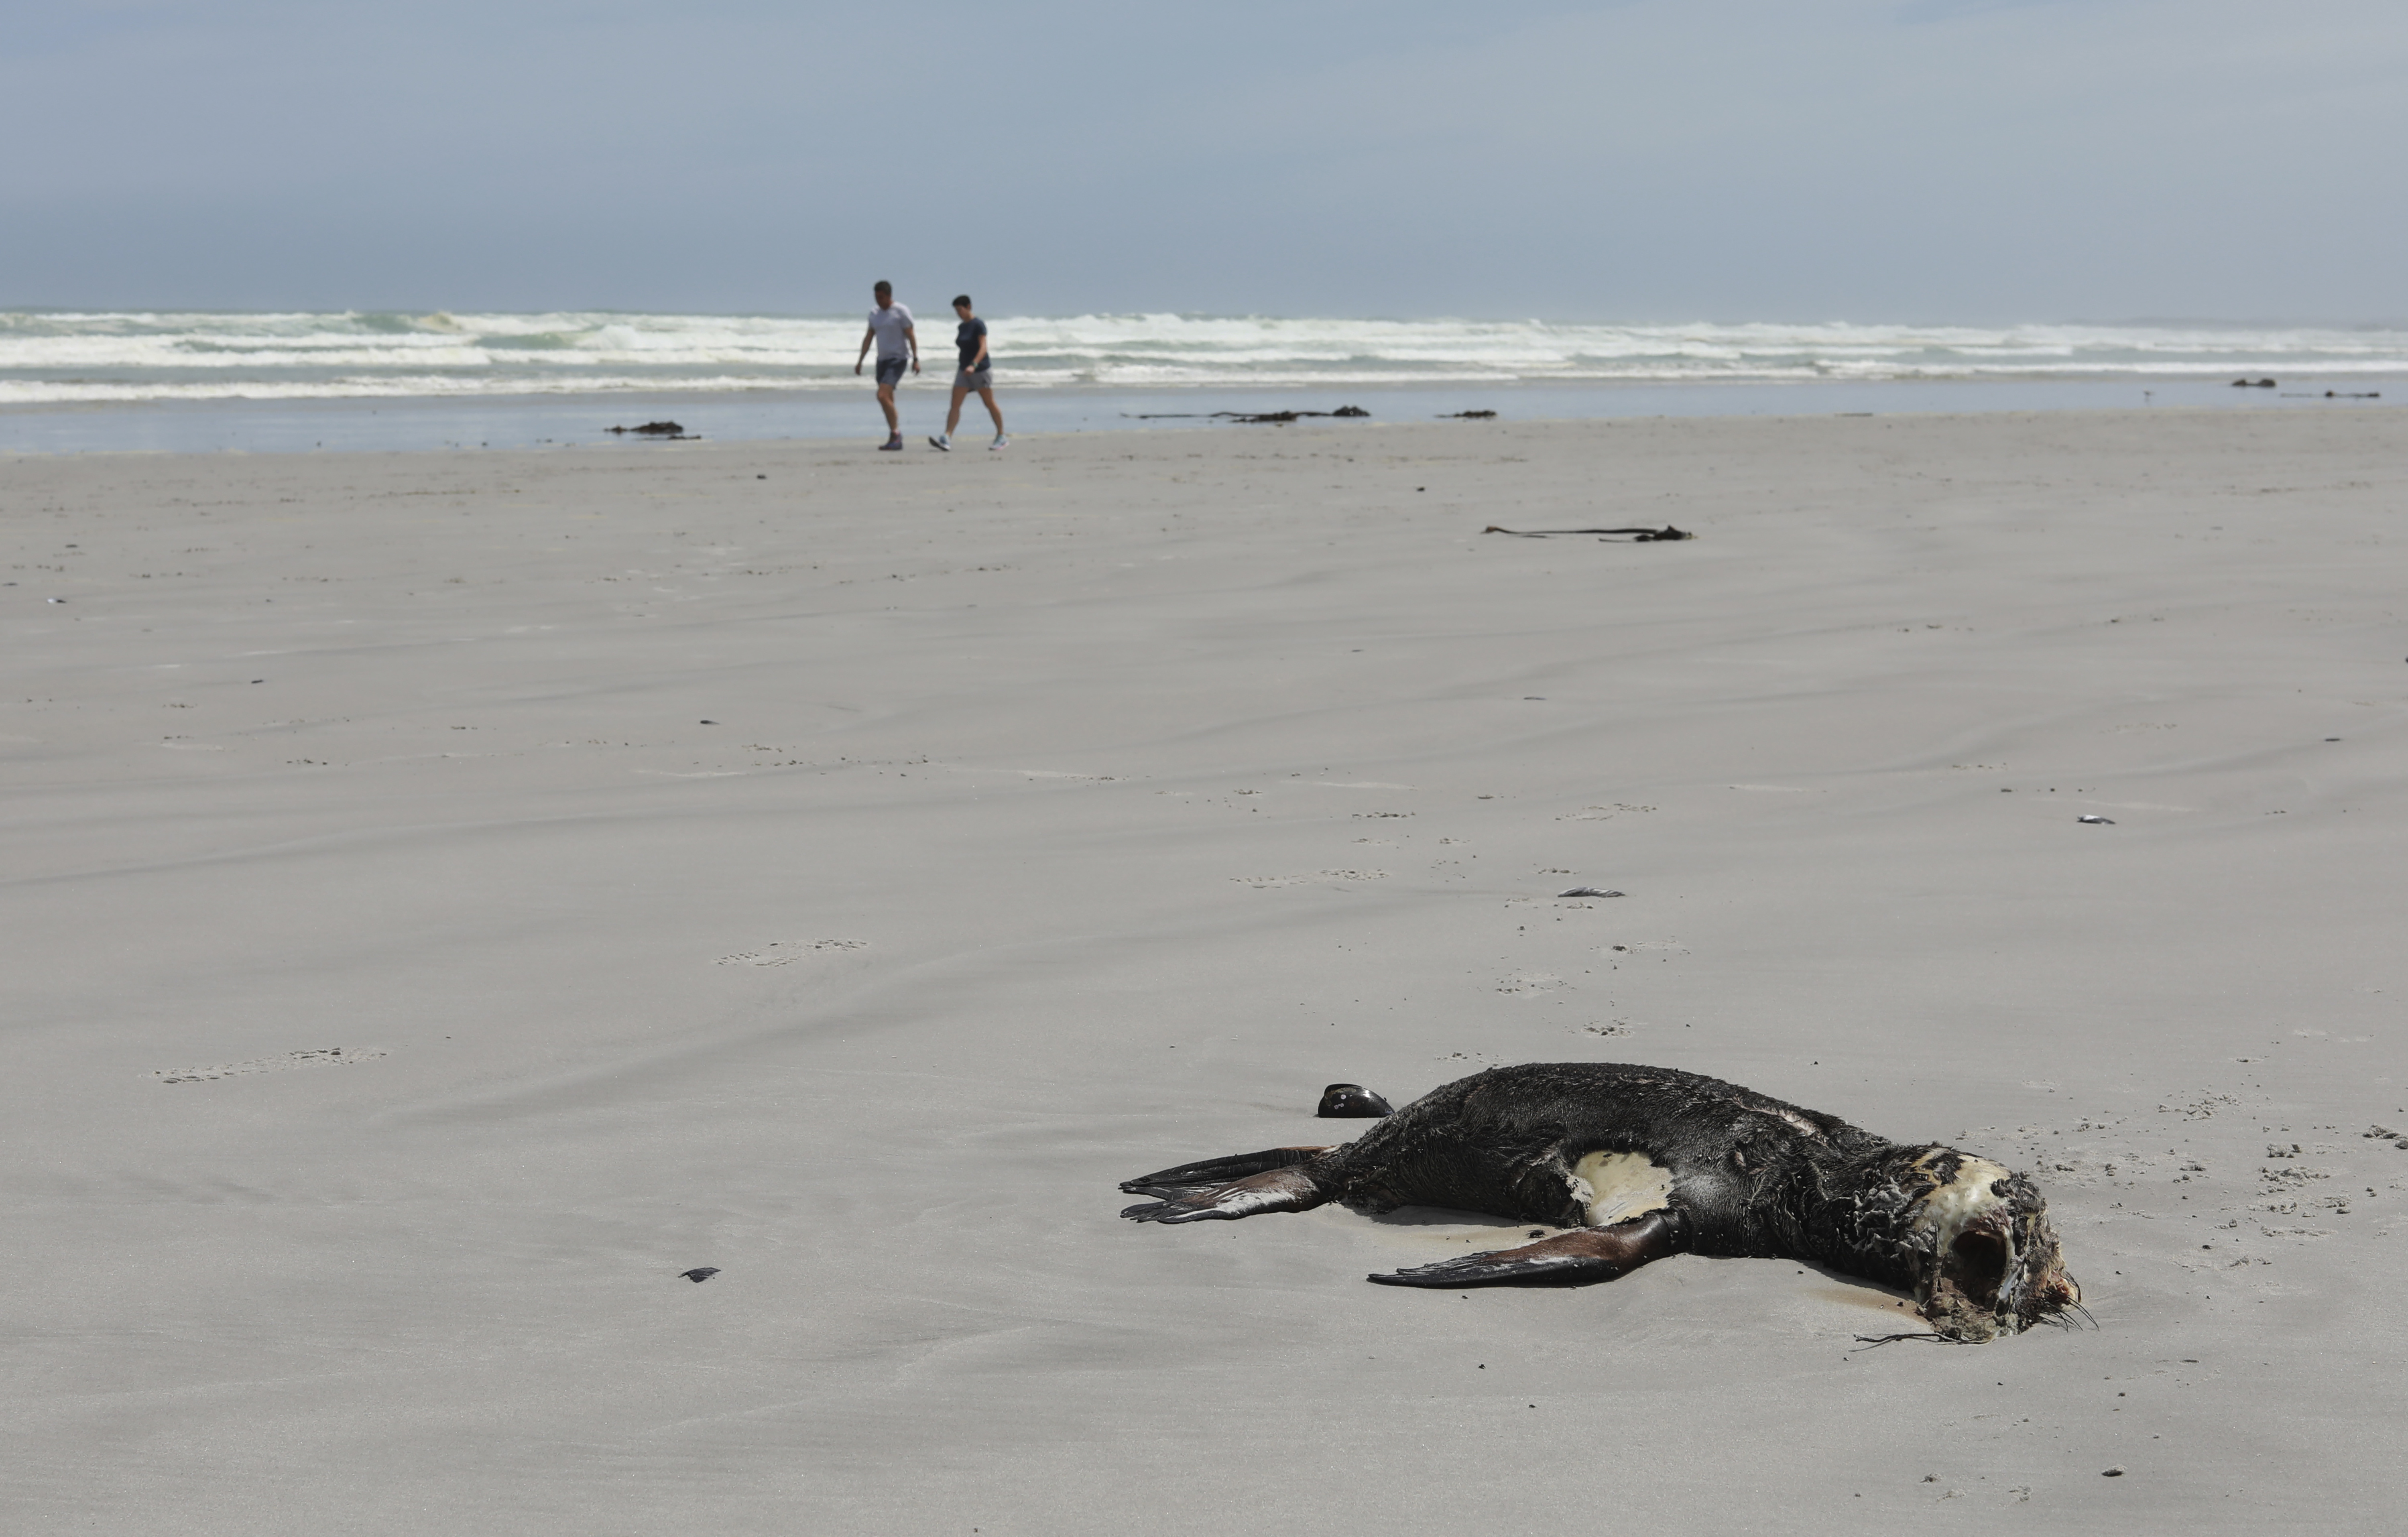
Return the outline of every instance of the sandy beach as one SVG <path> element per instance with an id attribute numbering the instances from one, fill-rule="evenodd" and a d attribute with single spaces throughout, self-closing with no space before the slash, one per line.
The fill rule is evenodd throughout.
<path id="1" fill-rule="evenodd" d="M 1019 438 L 1007 453 L 703 442 L 523 452 L 0 458 L 0 970 L 6 992 L 6 1526 L 28 1533 L 1110 1533 L 1558 1531 L 2383 1531 L 2397 1522 L 2404 1328 L 2383 1298 L 2407 1246 L 2408 411 L 2370 409 L 1266 427 Z M 1965 1347 L 1857 1343 L 1914 1324 L 1895 1296 L 1811 1266 L 1679 1257 L 1584 1290 L 1400 1291 L 1362 1277 L 1495 1245 L 1511 1227 L 1450 1212 L 1312 1213 L 1165 1229 L 1120 1222 L 1118 1180 L 1197 1156 L 1354 1135 L 1311 1111 L 1333 1080 L 1406 1099 L 1490 1063 L 1645 1061 L 1719 1075 L 1897 1138 L 1953 1141 L 2040 1180 L 2099 1328 Z M 1671 522 L 1699 538 L 1657 545 L 1482 533 Z"/>

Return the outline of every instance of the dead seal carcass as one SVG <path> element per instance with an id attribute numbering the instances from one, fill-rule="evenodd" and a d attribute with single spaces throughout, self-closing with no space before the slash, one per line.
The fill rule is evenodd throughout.
<path id="1" fill-rule="evenodd" d="M 1906 1292 L 1940 1337 L 1971 1343 L 2054 1321 L 2081 1301 L 2037 1187 L 1997 1163 L 1939 1144 L 1897 1144 L 1838 1119 L 1697 1073 L 1638 1065 L 1571 1063 L 1496 1068 L 1431 1091 L 1348 1145 L 1282 1148 L 1183 1165 L 1124 1183 L 1122 1190 L 1157 1198 L 1121 1214 L 1140 1222 L 1177 1223 L 1310 1209 L 1333 1199 L 1368 1214 L 1411 1205 L 1455 1208 L 1573 1229 L 1514 1247 L 1369 1277 L 1379 1284 L 1436 1287 L 1611 1280 L 1671 1253 L 1806 1259 Z"/>

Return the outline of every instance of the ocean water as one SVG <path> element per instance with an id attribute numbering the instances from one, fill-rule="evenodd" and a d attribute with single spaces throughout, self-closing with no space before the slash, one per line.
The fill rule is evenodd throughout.
<path id="1" fill-rule="evenodd" d="M 2341 401 L 2408 378 L 2408 328 L 2044 324 L 1987 327 L 1824 323 L 1569 324 L 1545 322 L 1386 321 L 1152 315 L 990 317 L 999 387 L 1014 426 L 1039 431 L 1124 425 L 1164 412 L 1364 406 L 1379 417 L 1485 409 L 1518 417 L 1878 409 L 1988 409 L 2186 402 L 2269 404 L 2277 398 Z M 615 419 L 675 416 L 710 437 L 848 436 L 877 427 L 853 368 L 862 318 L 642 314 L 0 312 L 0 451 L 236 447 L 291 449 L 586 440 Z M 942 393 L 950 375 L 952 312 L 939 305 L 921 321 L 929 372 L 912 382 L 913 430 L 935 426 L 916 396 Z M 2277 379 L 2277 390 L 2230 390 L 2242 377 Z"/>

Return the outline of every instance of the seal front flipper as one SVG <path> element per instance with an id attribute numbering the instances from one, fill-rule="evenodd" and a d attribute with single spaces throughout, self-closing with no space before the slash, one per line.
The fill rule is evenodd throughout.
<path id="1" fill-rule="evenodd" d="M 1367 1276 L 1375 1284 L 1440 1288 L 1499 1285 L 1577 1285 L 1613 1280 L 1650 1261 L 1677 1251 L 1680 1245 L 1680 1223 L 1670 1213 L 1659 1212 L 1606 1228 L 1577 1230 L 1511 1249 L 1474 1255 L 1390 1273 Z"/>
<path id="2" fill-rule="evenodd" d="M 1336 1193 L 1334 1185 L 1307 1165 L 1274 1169 L 1224 1185 L 1190 1191 L 1164 1200 L 1132 1206 L 1120 1213 L 1123 1217 L 1140 1222 L 1178 1223 L 1210 1219 L 1231 1220 L 1266 1212 L 1307 1210 L 1324 1203 Z"/>
<path id="3" fill-rule="evenodd" d="M 1208 1159 L 1175 1167 L 1123 1182 L 1119 1187 L 1123 1192 L 1150 1195 L 1167 1199 L 1232 1183 L 1254 1174 L 1304 1164 L 1332 1150 L 1329 1146 L 1292 1146 Z"/>

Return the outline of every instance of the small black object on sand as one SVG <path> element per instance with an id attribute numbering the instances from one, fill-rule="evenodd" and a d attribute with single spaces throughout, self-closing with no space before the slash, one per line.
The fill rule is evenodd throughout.
<path id="1" fill-rule="evenodd" d="M 2120 1477 L 2125 1475 L 2126 1470 L 2120 1465 L 2115 1465 L 2102 1471 L 2101 1476 L 2110 1477 Z"/>
<path id="2" fill-rule="evenodd" d="M 1375 1118 L 1387 1116 L 1393 1113 L 1393 1107 L 1382 1096 L 1356 1084 L 1340 1083 L 1330 1085 L 1326 1088 L 1315 1113 L 1317 1116 L 1326 1118 Z"/>
<path id="3" fill-rule="evenodd" d="M 680 1273 L 681 1277 L 698 1285 L 721 1271 L 717 1267 L 696 1267 Z"/>
<path id="4" fill-rule="evenodd" d="M 1440 420 L 1492 420 L 1498 414 L 1494 409 L 1470 409 L 1453 413 L 1445 413 L 1437 418 Z"/>
<path id="5" fill-rule="evenodd" d="M 2254 381 L 2243 378 L 2233 380 L 2231 387 L 2243 388 L 2274 388 L 2277 381 L 2270 378 L 2263 378 Z"/>
<path id="6" fill-rule="evenodd" d="M 2090 813 L 2086 813 L 2078 816 L 2077 821 L 2082 824 L 2114 826 L 2114 821 L 2101 815 Z"/>
<path id="7" fill-rule="evenodd" d="M 700 436 L 687 433 L 681 424 L 672 421 L 656 421 L 631 427 L 614 425 L 605 430 L 615 435 L 635 435 L 680 440 L 689 440 Z"/>
<path id="8" fill-rule="evenodd" d="M 1578 886 L 1558 894 L 1558 898 L 1619 898 L 1627 895 L 1618 890 L 1598 888 L 1593 886 Z"/>
<path id="9" fill-rule="evenodd" d="M 1483 534 L 1502 534 L 1513 537 L 1531 539 L 1570 536 L 1599 536 L 1601 540 L 1618 539 L 1632 542 L 1654 542 L 1695 539 L 1698 536 L 1667 524 L 1661 530 L 1640 527 L 1601 527 L 1528 531 L 1509 529 L 1500 525 L 1490 525 L 1483 529 Z"/>

